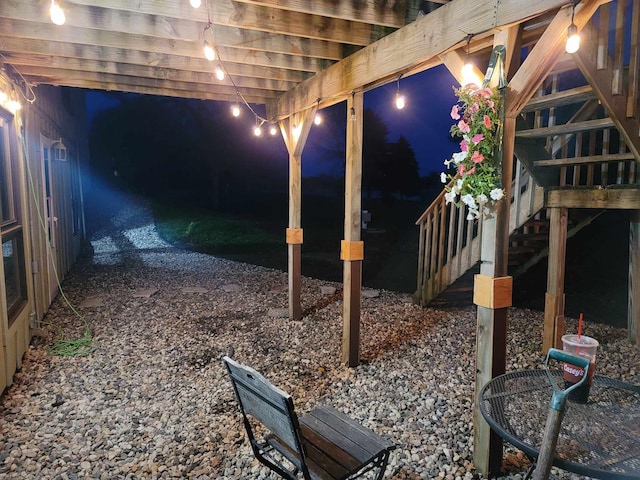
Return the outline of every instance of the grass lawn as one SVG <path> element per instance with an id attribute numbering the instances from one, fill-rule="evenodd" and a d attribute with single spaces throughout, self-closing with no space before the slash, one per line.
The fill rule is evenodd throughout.
<path id="1" fill-rule="evenodd" d="M 287 249 L 285 238 L 288 217 L 286 198 L 266 196 L 244 200 L 225 209 L 224 214 L 187 204 L 179 204 L 156 201 L 154 205 L 154 215 L 159 235 L 172 244 L 188 249 L 235 260 L 283 270 L 287 270 Z M 372 219 L 367 230 L 362 230 L 362 239 L 365 243 L 365 260 L 363 266 L 363 285 L 412 293 L 416 287 L 418 229 L 415 222 L 424 209 L 424 202 L 371 199 L 363 199 L 363 208 L 371 211 Z M 343 263 L 340 259 L 340 242 L 344 237 L 344 206 L 342 198 L 308 195 L 303 198 L 302 217 L 304 240 L 302 251 L 302 273 L 307 276 L 334 281 L 342 281 Z"/>

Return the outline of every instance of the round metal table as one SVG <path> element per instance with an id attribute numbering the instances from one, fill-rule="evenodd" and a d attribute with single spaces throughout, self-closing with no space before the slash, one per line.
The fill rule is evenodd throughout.
<path id="1" fill-rule="evenodd" d="M 565 470 L 592 477 L 606 479 L 619 479 L 640 478 L 640 387 L 595 374 L 587 403 L 583 404 L 567 401 L 564 417 L 559 435 L 553 464 Z M 531 458 L 538 458 L 553 389 L 544 369 L 511 372 L 494 378 L 484 386 L 480 393 L 480 411 L 493 430 L 508 442 L 520 449 Z M 558 385 L 563 384 L 561 371 L 550 371 Z"/>

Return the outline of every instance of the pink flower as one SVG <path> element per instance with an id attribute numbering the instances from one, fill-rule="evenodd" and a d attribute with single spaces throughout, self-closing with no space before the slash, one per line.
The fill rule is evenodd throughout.
<path id="1" fill-rule="evenodd" d="M 460 143 L 460 147 L 461 151 L 466 152 L 468 151 L 468 146 L 466 141 L 464 140 L 463 139 Z"/>
<path id="2" fill-rule="evenodd" d="M 495 106 L 493 101 L 492 100 L 488 100 L 487 102 L 487 106 L 488 105 L 490 109 L 494 111 L 494 106 Z"/>
<path id="3" fill-rule="evenodd" d="M 464 119 L 463 119 L 459 121 L 457 125 L 459 129 L 462 133 L 467 133 L 470 131 L 470 127 L 469 126 L 465 121 Z"/>
<path id="4" fill-rule="evenodd" d="M 457 105 L 453 105 L 450 115 L 452 119 L 457 120 L 461 119 L 460 118 L 459 110 L 459 106 L 456 104 Z"/>
<path id="5" fill-rule="evenodd" d="M 484 126 L 487 128 L 491 128 L 492 124 L 490 117 L 488 115 L 484 115 Z"/>
<path id="6" fill-rule="evenodd" d="M 475 144 L 477 144 L 483 140 L 484 136 L 484 135 L 480 133 L 481 134 L 477 134 L 470 140 Z"/>
<path id="7" fill-rule="evenodd" d="M 484 160 L 484 156 L 478 151 L 474 151 L 471 158 L 472 162 L 476 163 L 476 164 L 480 163 Z"/>
<path id="8" fill-rule="evenodd" d="M 491 96 L 491 90 L 488 88 L 484 88 L 480 90 L 477 93 L 481 95 L 486 99 L 489 99 Z"/>
<path id="9" fill-rule="evenodd" d="M 472 115 L 478 112 L 480 108 L 477 102 L 474 102 L 468 109 L 469 114 Z"/>
<path id="10" fill-rule="evenodd" d="M 461 176 L 471 175 L 471 174 L 475 173 L 475 167 L 472 168 L 468 170 L 466 170 L 466 168 L 464 164 L 460 164 L 458 167 L 458 175 Z"/>

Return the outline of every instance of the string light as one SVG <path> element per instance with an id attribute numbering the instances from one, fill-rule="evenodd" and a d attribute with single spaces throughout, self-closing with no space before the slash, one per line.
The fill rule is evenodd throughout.
<path id="1" fill-rule="evenodd" d="M 572 12 L 571 23 L 568 28 L 567 33 L 568 36 L 565 47 L 566 52 L 571 54 L 577 52 L 580 46 L 580 38 L 577 27 L 574 22 L 575 9 L 577 1 L 572 1 Z"/>
<path id="2" fill-rule="evenodd" d="M 271 136 L 275 136 L 277 133 L 277 129 L 275 125 L 274 124 L 270 124 L 269 128 L 269 132 Z"/>
<path id="3" fill-rule="evenodd" d="M 351 121 L 356 121 L 356 113 L 355 109 L 353 105 L 355 93 L 353 91 L 352 93 L 352 105 L 349 112 Z"/>
<path id="4" fill-rule="evenodd" d="M 200 7 L 201 5 L 201 0 L 190 0 L 190 4 L 192 7 L 196 9 Z"/>
<path id="5" fill-rule="evenodd" d="M 209 20 L 203 31 L 203 49 L 205 58 L 209 61 L 214 61 L 216 56 L 215 57 L 215 52 L 213 48 L 206 39 L 206 32 L 212 28 L 212 24 L 210 20 Z"/>
<path id="6" fill-rule="evenodd" d="M 397 80 L 397 89 L 395 97 L 395 104 L 396 108 L 400 110 L 404 108 L 405 106 L 405 98 L 402 94 L 401 95 L 399 82 L 400 82 L 401 75 L 400 75 Z"/>
<path id="7" fill-rule="evenodd" d="M 215 59 L 215 52 L 211 45 L 205 40 L 204 41 L 204 45 L 203 49 L 205 58 L 209 61 L 214 61 Z"/>
<path id="8" fill-rule="evenodd" d="M 462 85 L 467 85 L 472 84 L 479 85 L 480 81 L 475 73 L 475 66 L 470 57 L 470 42 L 473 35 L 468 33 L 466 40 L 466 50 L 465 61 L 461 69 Z"/>
<path id="9" fill-rule="evenodd" d="M 256 114 L 255 121 L 256 119 L 256 124 L 254 127 L 253 132 L 256 137 L 260 137 L 262 134 L 262 132 L 261 123 L 257 123 L 259 122 L 259 119 L 257 115 Z"/>
<path id="10" fill-rule="evenodd" d="M 241 112 L 240 107 L 238 103 L 233 104 L 231 110 L 232 111 L 232 115 L 237 118 L 238 117 L 239 117 Z"/>
<path id="11" fill-rule="evenodd" d="M 54 24 L 58 25 L 62 25 L 65 23 L 66 19 L 64 12 L 59 4 L 55 0 L 51 0 L 50 15 L 51 20 Z"/>
<path id="12" fill-rule="evenodd" d="M 314 118 L 314 124 L 316 125 L 320 125 L 322 122 L 322 116 L 318 113 L 317 112 Z"/>
<path id="13" fill-rule="evenodd" d="M 225 76 L 224 70 L 223 69 L 220 64 L 219 62 L 218 65 L 216 67 L 215 72 L 216 78 L 220 81 L 224 80 Z"/>

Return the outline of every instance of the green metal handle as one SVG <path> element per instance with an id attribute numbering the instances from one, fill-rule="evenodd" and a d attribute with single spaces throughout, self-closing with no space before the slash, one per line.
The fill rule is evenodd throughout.
<path id="1" fill-rule="evenodd" d="M 550 408 L 559 411 L 563 413 L 567 397 L 571 392 L 580 387 L 583 383 L 587 381 L 590 363 L 590 359 L 585 357 L 574 355 L 559 349 L 550 348 L 547 354 L 544 364 L 547 375 L 553 388 L 553 393 L 550 405 Z M 580 381 L 565 390 L 559 388 L 550 373 L 548 368 L 548 364 L 550 359 L 556 360 L 580 367 L 584 369 L 584 373 Z"/>
<path id="2" fill-rule="evenodd" d="M 547 358 L 545 362 L 545 366 L 547 366 L 549 359 L 553 359 L 567 363 L 587 369 L 590 363 L 590 359 L 586 357 L 571 354 L 565 351 L 553 348 L 550 348 L 547 354 Z"/>

